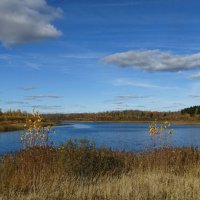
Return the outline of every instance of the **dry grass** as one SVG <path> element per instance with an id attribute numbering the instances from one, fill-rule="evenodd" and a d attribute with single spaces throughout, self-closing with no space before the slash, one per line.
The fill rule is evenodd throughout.
<path id="1" fill-rule="evenodd" d="M 96 149 L 95 145 L 89 143 L 85 140 L 80 141 L 70 141 L 66 146 L 59 149 L 51 148 L 36 148 L 28 149 L 14 155 L 8 155 L 2 158 L 0 165 L 0 199 L 11 200 L 17 199 L 21 200 L 26 199 L 44 200 L 42 199 L 57 200 L 67 199 L 70 200 L 108 200 L 154 200 L 158 199 L 177 200 L 193 199 L 196 200 L 200 199 L 200 151 L 192 148 L 179 148 L 177 149 L 167 148 L 147 153 L 140 153 L 114 152 L 106 148 Z"/>
<path id="2" fill-rule="evenodd" d="M 164 199 L 169 200 L 193 200 L 191 199 L 198 200 L 200 197 L 200 192 L 199 187 L 200 183 L 200 179 L 190 174 L 183 176 L 178 176 L 173 174 L 158 172 L 160 171 L 146 172 L 141 172 L 137 171 L 137 172 L 127 174 L 123 174 L 118 177 L 102 177 L 97 180 L 96 179 L 88 181 L 83 180 L 78 178 L 65 178 L 65 180 L 60 180 L 58 176 L 53 182 L 43 183 L 39 184 L 39 190 L 35 192 L 28 192 L 27 194 L 19 193 L 12 193 L 8 199 L 17 199 L 21 200 L 34 199 L 42 200 L 46 199 L 53 200 L 59 199 L 74 200 L 108 200 L 129 200 L 160 200 Z"/>
<path id="3" fill-rule="evenodd" d="M 19 130 L 23 130 L 24 128 L 23 124 L 18 124 L 20 123 L 15 124 L 14 123 L 12 124 L 3 122 L 5 123 L 2 123 L 0 122 L 0 132 L 14 131 Z"/>

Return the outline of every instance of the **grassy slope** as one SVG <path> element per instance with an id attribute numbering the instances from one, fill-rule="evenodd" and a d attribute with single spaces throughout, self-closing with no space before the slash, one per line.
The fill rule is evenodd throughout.
<path id="1" fill-rule="evenodd" d="M 177 149 L 167 148 L 147 153 L 138 153 L 116 152 L 106 149 L 97 149 L 86 141 L 70 142 L 65 147 L 57 149 L 49 148 L 35 148 L 23 151 L 14 155 L 8 155 L 2 159 L 0 167 L 0 199 L 38 199 L 51 199 L 86 200 L 95 199 L 102 200 L 106 199 L 113 200 L 133 200 L 160 200 L 164 199 L 171 200 L 196 200 L 200 198 L 200 192 L 199 188 L 200 182 L 200 151 L 192 148 L 179 148 Z"/>

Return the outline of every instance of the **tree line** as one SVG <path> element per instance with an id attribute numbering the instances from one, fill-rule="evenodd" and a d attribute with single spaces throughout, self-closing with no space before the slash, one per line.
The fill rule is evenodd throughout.
<path id="1" fill-rule="evenodd" d="M 150 111 L 130 110 L 116 111 L 112 111 L 93 113 L 72 113 L 66 114 L 62 113 L 48 114 L 43 114 L 41 115 L 43 119 L 44 122 L 50 122 L 73 121 L 148 121 L 159 120 L 163 121 L 167 120 L 174 121 L 185 121 L 200 120 L 200 106 L 195 106 L 187 108 L 181 110 L 177 112 L 166 112 Z M 18 110 L 11 110 L 4 112 L 0 109 L 0 123 L 6 122 L 9 123 L 25 123 L 27 116 L 31 114 L 29 113 L 24 111 Z"/>

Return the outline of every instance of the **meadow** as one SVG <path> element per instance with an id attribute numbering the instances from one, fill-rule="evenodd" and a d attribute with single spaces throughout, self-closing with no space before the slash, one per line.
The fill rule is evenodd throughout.
<path id="1" fill-rule="evenodd" d="M 74 200 L 91 200 L 95 199 L 102 200 L 112 199 L 121 200 L 127 199 L 146 200 L 165 199 L 169 200 L 200 199 L 200 193 L 199 187 L 200 183 L 200 150 L 193 148 L 163 148 L 148 152 L 139 153 L 118 151 L 113 151 L 107 148 L 96 148 L 95 144 L 85 140 L 77 140 L 73 141 L 69 140 L 65 145 L 59 148 L 45 147 L 37 147 L 29 148 L 17 153 L 3 156 L 0 163 L 0 199 L 11 200 L 17 199 L 21 200 L 25 199 L 40 200 L 46 199 L 59 200 L 63 199 Z"/>

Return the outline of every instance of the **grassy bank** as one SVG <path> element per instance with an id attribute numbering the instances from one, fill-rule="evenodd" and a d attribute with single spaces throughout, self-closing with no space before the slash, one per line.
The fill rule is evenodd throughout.
<path id="1" fill-rule="evenodd" d="M 24 130 L 24 124 L 26 123 L 12 123 L 8 122 L 10 123 L 3 122 L 5 123 L 0 123 L 0 133 L 3 132 L 16 131 L 20 130 Z M 43 126 L 50 126 L 48 125 L 52 126 L 56 126 L 60 124 L 58 122 L 52 123 L 54 122 L 45 122 L 44 121 Z"/>
<path id="2" fill-rule="evenodd" d="M 24 128 L 24 124 L 14 124 L 0 123 L 0 132 L 15 131 L 19 130 L 23 130 Z"/>
<path id="3" fill-rule="evenodd" d="M 52 148 L 35 148 L 24 150 L 13 155 L 6 155 L 1 159 L 0 168 L 0 199 L 35 199 L 39 200 L 50 199 L 88 200 L 93 199 L 104 200 L 122 200 L 127 199 L 143 200 L 168 199 L 170 200 L 199 199 L 200 195 L 199 184 L 200 186 L 200 151 L 192 148 L 166 148 L 146 153 L 117 152 L 104 148 L 97 149 L 94 144 L 89 143 L 85 140 L 80 141 L 70 141 L 64 146 L 58 149 Z"/>

